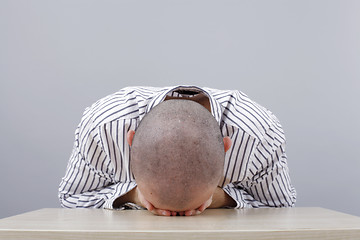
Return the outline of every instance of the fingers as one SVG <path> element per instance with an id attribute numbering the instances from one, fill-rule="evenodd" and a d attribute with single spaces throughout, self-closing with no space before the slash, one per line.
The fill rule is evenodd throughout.
<path id="1" fill-rule="evenodd" d="M 152 211 L 156 208 L 148 201 L 147 201 L 139 189 L 138 187 L 137 190 L 136 188 L 138 198 L 140 202 L 143 206 L 144 207 L 151 212 Z"/>
<path id="2" fill-rule="evenodd" d="M 174 211 L 165 210 L 161 209 L 157 209 L 155 208 L 151 211 L 154 215 L 163 216 L 177 216 L 177 215 L 181 216 L 185 216 L 185 211 L 178 212 Z M 196 214 L 194 213 L 190 213 L 194 215 Z M 195 212 L 197 211 L 195 210 L 194 210 Z"/>
<path id="3" fill-rule="evenodd" d="M 147 208 L 149 211 L 153 211 L 155 209 L 153 205 L 149 202 L 148 202 L 146 199 L 143 203 L 146 209 Z"/>
<path id="4" fill-rule="evenodd" d="M 180 211 L 180 212 L 166 210 L 153 208 L 153 210 L 149 211 L 155 215 L 162 216 L 192 216 L 197 215 L 201 213 L 201 211 L 197 210 Z"/>
<path id="5" fill-rule="evenodd" d="M 172 216 L 172 212 L 167 210 L 157 209 L 153 209 L 151 212 L 156 215 L 163 216 Z"/>
<path id="6" fill-rule="evenodd" d="M 201 212 L 202 212 L 211 205 L 212 201 L 212 197 L 211 197 L 197 209 Z"/>
<path id="7" fill-rule="evenodd" d="M 153 205 L 143 197 L 141 198 L 140 199 L 141 203 L 145 206 L 144 207 L 148 209 L 149 211 L 153 211 L 155 209 Z"/>
<path id="8" fill-rule="evenodd" d="M 212 195 L 209 199 L 198 208 L 194 210 L 189 210 L 185 211 L 185 216 L 192 216 L 200 214 L 207 208 L 211 205 L 212 201 Z"/>
<path id="9" fill-rule="evenodd" d="M 201 212 L 202 212 L 207 208 L 206 203 L 204 203 L 197 209 Z"/>
<path id="10" fill-rule="evenodd" d="M 177 211 L 170 211 L 172 217 L 173 216 L 185 216 L 185 211 L 175 212 Z"/>
<path id="11" fill-rule="evenodd" d="M 188 210 L 184 212 L 185 216 L 192 216 L 197 215 L 201 213 L 202 213 L 202 212 L 196 209 L 197 210 Z"/>
<path id="12" fill-rule="evenodd" d="M 149 211 L 155 215 L 164 216 L 175 216 L 179 213 L 175 211 L 172 211 L 160 209 L 155 208 L 149 201 L 145 199 L 145 198 L 139 189 L 138 187 L 137 190 L 136 188 L 138 198 L 141 204 Z M 183 215 L 185 214 L 183 213 L 182 213 Z M 181 214 L 180 212 L 179 215 Z"/>

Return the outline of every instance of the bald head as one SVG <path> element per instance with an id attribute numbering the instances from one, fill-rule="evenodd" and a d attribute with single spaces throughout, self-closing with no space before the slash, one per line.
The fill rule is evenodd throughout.
<path id="1" fill-rule="evenodd" d="M 187 100 L 169 100 L 161 103 L 154 108 L 144 117 L 136 131 L 131 148 L 131 167 L 139 188 L 147 200 L 151 202 L 157 208 L 175 211 L 182 211 L 197 208 L 209 198 L 215 190 L 223 172 L 224 156 L 224 147 L 219 125 L 209 111 L 196 102 Z"/>

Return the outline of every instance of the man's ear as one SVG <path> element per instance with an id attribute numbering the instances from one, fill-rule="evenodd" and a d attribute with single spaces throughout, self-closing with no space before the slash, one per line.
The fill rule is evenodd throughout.
<path id="1" fill-rule="evenodd" d="M 224 137 L 223 139 L 224 145 L 224 149 L 226 153 L 230 148 L 232 143 L 231 144 L 231 139 L 228 137 Z"/>
<path id="2" fill-rule="evenodd" d="M 127 141 L 130 146 L 132 146 L 133 136 L 134 138 L 135 131 L 131 130 L 130 129 L 127 133 Z"/>

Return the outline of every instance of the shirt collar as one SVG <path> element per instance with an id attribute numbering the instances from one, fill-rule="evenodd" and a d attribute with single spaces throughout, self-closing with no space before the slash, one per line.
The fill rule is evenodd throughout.
<path id="1" fill-rule="evenodd" d="M 211 112 L 214 117 L 219 124 L 220 124 L 222 114 L 223 110 L 222 107 L 218 101 L 212 96 L 210 92 L 203 88 L 202 88 L 195 86 L 175 86 L 171 87 L 167 87 L 163 89 L 159 92 L 155 94 L 153 98 L 148 103 L 146 108 L 145 113 L 146 114 L 153 108 L 160 103 L 164 101 L 165 97 L 175 91 L 183 90 L 190 91 L 201 92 L 205 94 L 209 99 L 211 108 Z"/>

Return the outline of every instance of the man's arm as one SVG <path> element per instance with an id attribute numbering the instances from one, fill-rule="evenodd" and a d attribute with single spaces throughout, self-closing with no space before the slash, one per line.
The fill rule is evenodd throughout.
<path id="1" fill-rule="evenodd" d="M 226 207 L 228 208 L 232 208 L 236 207 L 236 203 L 222 188 L 218 187 L 217 187 L 214 193 L 210 199 L 209 199 L 197 209 L 185 211 L 184 215 L 189 216 L 196 215 L 200 214 L 208 208 L 212 208 L 213 209 L 218 208 L 222 208 Z"/>
<path id="2" fill-rule="evenodd" d="M 228 207 L 233 208 L 237 205 L 234 199 L 231 198 L 222 188 L 218 187 L 217 188 L 214 193 L 212 198 L 212 202 L 210 206 L 207 208 L 219 208 Z"/>
<path id="3" fill-rule="evenodd" d="M 137 187 L 136 187 L 132 189 L 132 190 L 121 196 L 116 199 L 113 204 L 114 208 L 117 208 L 127 203 L 132 203 L 144 208 L 145 208 L 151 212 L 156 215 L 167 216 L 174 216 L 178 214 L 183 215 L 185 215 L 184 212 L 179 213 L 167 210 L 161 209 L 156 209 L 151 203 L 146 200 L 140 191 Z"/>
<path id="4" fill-rule="evenodd" d="M 294 206 L 296 199 L 296 193 L 295 189 L 292 185 L 290 179 L 285 150 L 285 143 L 275 143 L 272 151 L 265 151 L 263 147 L 265 143 L 260 143 L 256 149 L 251 161 L 249 164 L 248 174 L 246 180 L 239 182 L 234 182 L 227 185 L 224 188 L 227 194 L 233 198 L 237 203 L 236 208 L 255 207 L 290 207 Z M 270 144 L 267 141 L 266 144 Z"/>
<path id="5" fill-rule="evenodd" d="M 141 202 L 139 201 L 138 196 L 137 190 L 137 186 L 130 191 L 119 197 L 114 200 L 113 205 L 114 208 L 119 208 L 125 204 L 128 203 L 133 203 L 141 207 L 145 208 Z"/>
<path id="6" fill-rule="evenodd" d="M 59 199 L 62 207 L 71 208 L 113 208 L 112 203 L 114 199 L 114 196 L 119 196 L 125 193 L 135 187 L 136 183 L 132 181 L 113 183 L 111 176 L 99 170 L 100 167 L 110 165 L 104 153 L 95 147 L 99 151 L 93 155 L 97 156 L 93 162 L 87 161 L 75 145 L 72 155 L 71 155 L 65 176 L 62 180 L 59 187 Z"/>
<path id="7" fill-rule="evenodd" d="M 117 196 L 121 196 L 137 185 L 129 172 L 128 165 L 128 161 L 125 159 L 130 149 L 126 145 L 119 142 L 122 138 L 116 138 L 112 137 L 113 130 L 109 124 L 103 124 L 100 126 L 93 124 L 92 120 L 88 115 L 90 114 L 85 114 L 75 132 L 75 140 L 73 150 L 67 168 L 66 173 L 59 186 L 59 198 L 62 206 L 69 208 L 113 208 L 113 202 Z M 132 119 L 117 122 L 119 129 L 128 128 L 128 126 L 133 125 Z M 122 149 L 116 148 L 116 146 L 124 146 Z"/>

